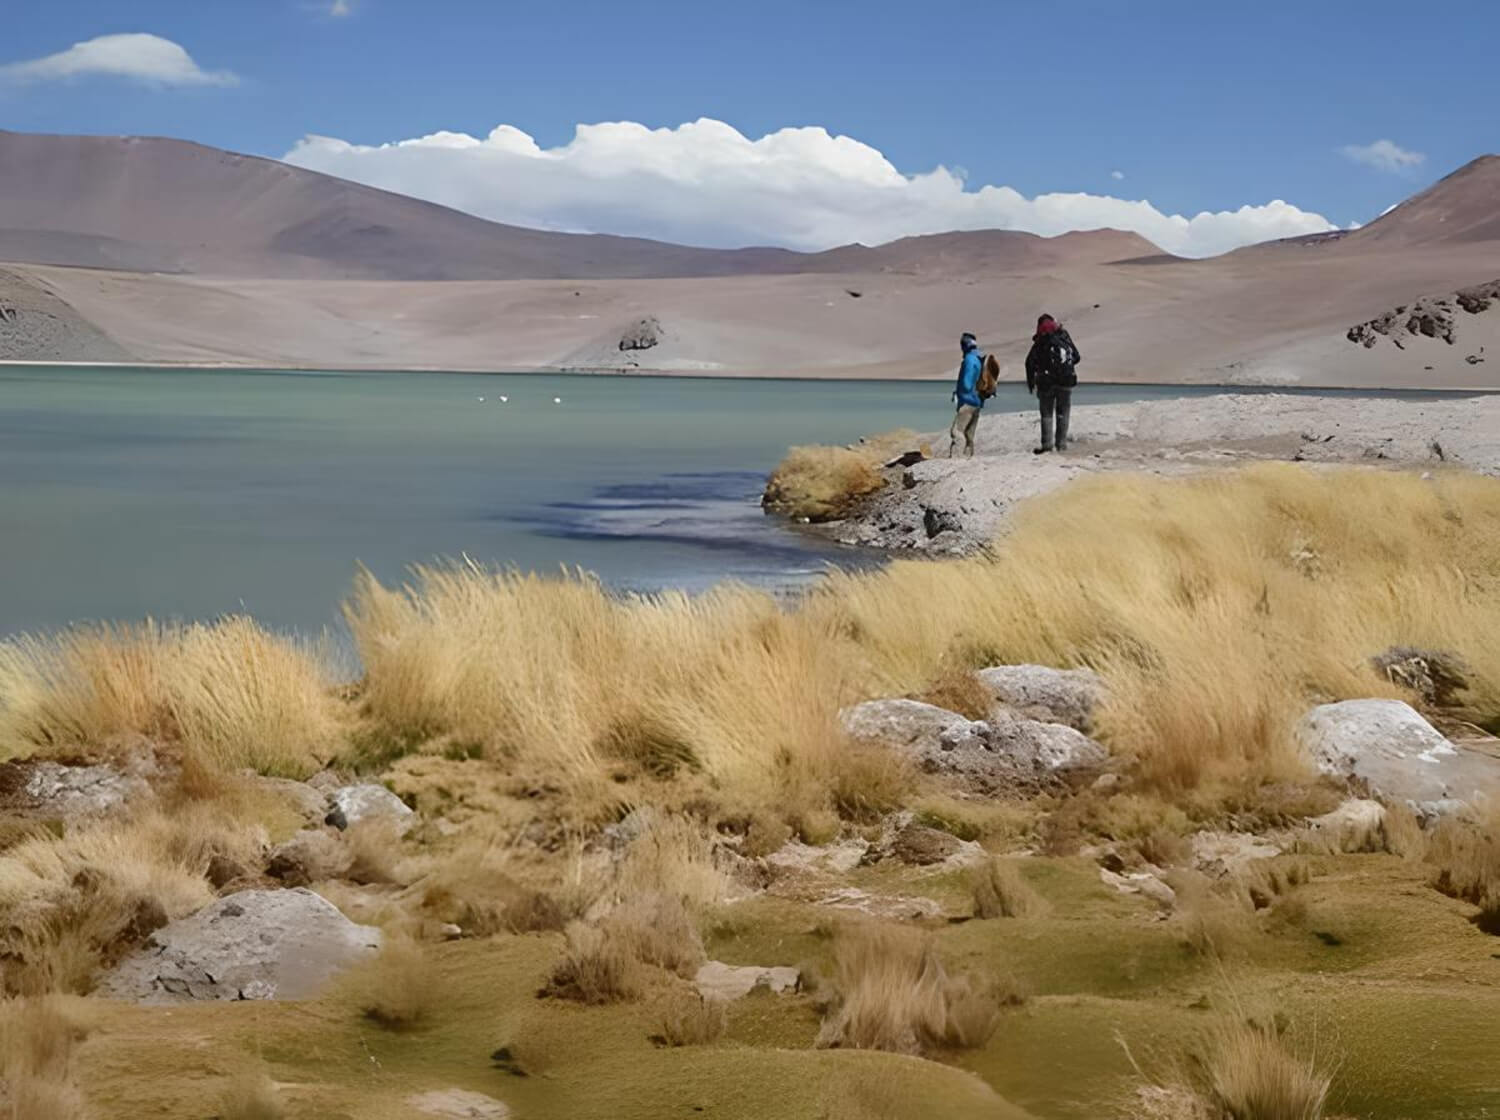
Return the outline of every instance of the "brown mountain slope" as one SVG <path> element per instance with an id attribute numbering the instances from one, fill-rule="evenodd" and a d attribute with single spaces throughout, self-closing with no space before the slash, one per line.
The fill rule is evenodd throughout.
<path id="1" fill-rule="evenodd" d="M 942 274 L 981 267 L 1022 268 L 1108 260 L 1155 250 L 1136 236 L 1105 230 L 1048 240 L 1017 232 L 991 231 L 907 239 L 876 249 L 856 245 L 812 255 L 771 248 L 725 250 L 693 248 L 634 238 L 560 233 L 500 225 L 454 210 L 267 160 L 168 139 L 52 136 L 0 132 L 0 260 L 133 271 L 253 277 L 419 280 L 603 279 L 887 271 Z"/>
<path id="2" fill-rule="evenodd" d="M 1380 245 L 1386 247 L 1441 244 L 1463 244 L 1500 240 L 1500 156 L 1488 155 L 1475 160 L 1404 202 L 1375 221 L 1345 237 L 1342 242 L 1347 246 Z"/>

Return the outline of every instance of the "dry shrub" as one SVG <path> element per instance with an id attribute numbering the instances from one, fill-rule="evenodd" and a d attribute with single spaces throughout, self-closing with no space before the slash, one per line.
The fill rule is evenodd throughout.
<path id="1" fill-rule="evenodd" d="M 980 919 L 1040 917 L 1050 910 L 1045 901 L 1028 883 L 1013 860 L 992 856 L 971 870 L 971 886 L 974 902 L 974 915 Z"/>
<path id="2" fill-rule="evenodd" d="M 912 1054 L 983 1046 L 998 1027 L 1001 998 L 968 976 L 950 977 L 938 955 L 931 935 L 901 926 L 859 923 L 841 928 L 836 935 L 834 949 L 833 1001 L 819 1034 L 818 1046 L 884 1050 Z"/>
<path id="3" fill-rule="evenodd" d="M 1319 1120 L 1323 1115 L 1332 1078 L 1318 1071 L 1314 1064 L 1289 1052 L 1273 1030 L 1246 1024 L 1221 1033 L 1210 1054 L 1206 1070 L 1209 1092 L 1226 1120 Z"/>
<path id="4" fill-rule="evenodd" d="M 695 991 L 678 989 L 671 994 L 661 1012 L 659 1032 L 656 1038 L 660 1044 L 672 1047 L 694 1046 L 711 1044 L 721 1038 L 727 1028 L 727 1007 L 723 1000 L 706 997 Z"/>
<path id="5" fill-rule="evenodd" d="M 1426 851 L 1427 839 L 1420 819 L 1410 806 L 1403 803 L 1386 805 L 1382 819 L 1380 840 L 1381 850 L 1405 859 L 1419 858 Z"/>
<path id="6" fill-rule="evenodd" d="M 235 1077 L 226 1088 L 221 1096 L 218 1113 L 218 1120 L 281 1120 L 287 1114 L 275 1085 L 263 1074 L 246 1074 Z"/>
<path id="7" fill-rule="evenodd" d="M 1491 805 L 1475 818 L 1448 817 L 1438 822 L 1428 838 L 1426 859 L 1434 866 L 1433 886 L 1442 893 L 1478 906 L 1475 923 L 1488 933 L 1500 934 L 1500 806 Z"/>
<path id="8" fill-rule="evenodd" d="M 435 1008 L 435 997 L 430 976 L 430 963 L 421 945 L 409 937 L 389 936 L 377 957 L 355 973 L 348 982 L 353 986 L 358 1006 L 365 1017 L 391 1030 L 410 1030 L 424 1025 Z"/>
<path id="9" fill-rule="evenodd" d="M 0 743 L 8 750 L 72 753 L 99 751 L 119 736 L 140 735 L 178 744 L 222 770 L 250 768 L 270 774 L 305 778 L 333 754 L 340 731 L 340 708 L 330 691 L 331 673 L 324 658 L 311 648 L 269 633 L 247 618 L 232 617 L 213 624 L 79 627 L 50 637 L 24 636 L 0 643 Z"/>
<path id="10" fill-rule="evenodd" d="M 637 999 L 651 981 L 653 969 L 691 979 L 706 960 L 701 940 L 678 899 L 664 895 L 650 895 L 629 901 L 607 914 L 596 927 L 574 922 L 567 929 L 568 946 L 563 960 L 554 970 L 541 995 L 591 1004 L 602 1004 Z"/>
<path id="11" fill-rule="evenodd" d="M 59 836 L 48 833 L 24 842 L 0 855 L 0 909 L 8 918 L 0 934 L 0 952 L 8 958 L 3 981 L 7 993 L 86 992 L 96 969 L 114 963 L 166 922 L 195 912 L 215 896 L 204 875 L 215 855 L 250 865 L 266 844 L 263 829 L 209 804 L 188 804 L 168 810 L 153 807 L 123 821 L 100 821 Z"/>
<path id="12" fill-rule="evenodd" d="M 73 1048 L 89 1033 L 76 1005 L 57 996 L 0 1000 L 0 1116 L 8 1120 L 82 1120 L 88 1113 L 83 1098 L 72 1081 Z"/>

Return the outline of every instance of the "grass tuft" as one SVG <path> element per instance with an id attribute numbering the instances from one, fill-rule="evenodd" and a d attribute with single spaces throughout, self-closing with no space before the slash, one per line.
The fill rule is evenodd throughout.
<path id="1" fill-rule="evenodd" d="M 1001 1000 L 997 993 L 978 984 L 972 977 L 948 975 L 930 935 L 906 927 L 861 923 L 841 928 L 836 934 L 834 948 L 833 1000 L 818 1037 L 818 1046 L 883 1050 L 914 1055 L 984 1046 L 998 1026 Z"/>
<path id="2" fill-rule="evenodd" d="M 1050 910 L 1045 901 L 1026 881 L 1014 860 L 992 856 L 971 870 L 971 883 L 975 916 L 982 919 L 1041 917 Z"/>

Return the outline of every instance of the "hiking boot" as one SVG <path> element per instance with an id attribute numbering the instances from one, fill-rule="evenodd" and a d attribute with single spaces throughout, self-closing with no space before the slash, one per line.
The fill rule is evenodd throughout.
<path id="1" fill-rule="evenodd" d="M 1053 448 L 1045 446 L 1033 448 L 1033 455 L 1040 455 L 1052 452 Z"/>

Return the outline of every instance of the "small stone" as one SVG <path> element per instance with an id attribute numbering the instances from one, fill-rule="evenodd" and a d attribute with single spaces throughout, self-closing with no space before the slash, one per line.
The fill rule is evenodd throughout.
<path id="1" fill-rule="evenodd" d="M 715 961 L 709 961 L 700 968 L 694 979 L 699 992 L 706 998 L 736 1000 L 747 996 L 758 990 L 776 994 L 797 990 L 800 984 L 799 969 L 787 967 L 734 966 Z"/>
<path id="2" fill-rule="evenodd" d="M 406 1105 L 424 1116 L 445 1120 L 506 1120 L 511 1114 L 508 1106 L 489 1096 L 475 1092 L 457 1089 L 449 1089 L 418 1094 L 406 1098 Z"/>
<path id="3" fill-rule="evenodd" d="M 960 841 L 950 834 L 936 829 L 913 823 L 903 828 L 897 835 L 891 851 L 902 862 L 915 866 L 928 866 L 940 863 L 957 854 L 960 848 Z"/>
<path id="4" fill-rule="evenodd" d="M 400 798 L 382 786 L 373 784 L 359 784 L 336 789 L 328 797 L 331 806 L 327 823 L 341 830 L 367 820 L 387 819 L 395 822 L 400 833 L 405 834 L 416 822 L 415 814 Z"/>

